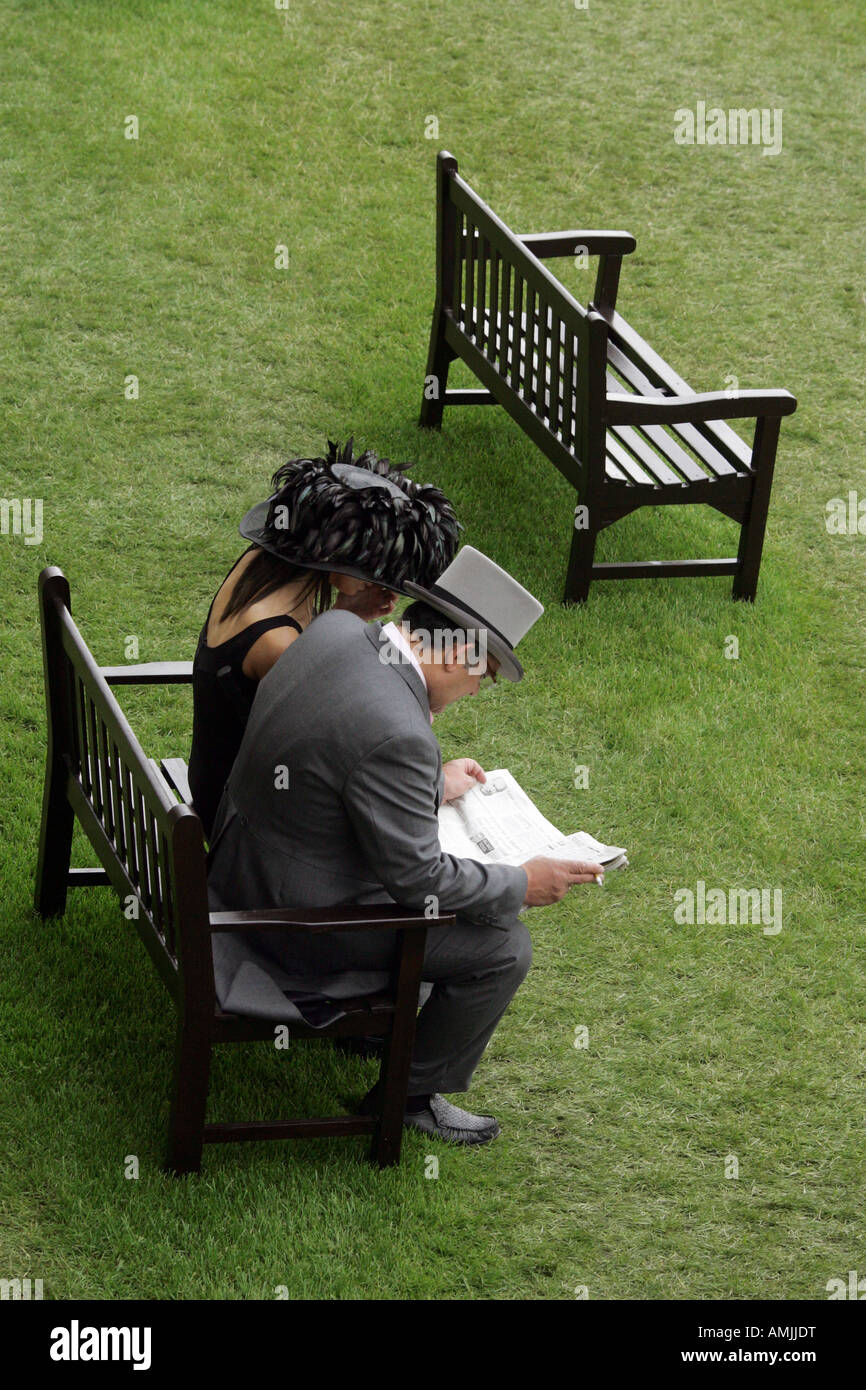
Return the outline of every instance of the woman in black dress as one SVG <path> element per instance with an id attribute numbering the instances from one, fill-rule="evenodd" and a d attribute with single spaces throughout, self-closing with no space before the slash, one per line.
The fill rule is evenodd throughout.
<path id="1" fill-rule="evenodd" d="M 351 439 L 343 450 L 329 442 L 327 458 L 291 459 L 273 475 L 273 495 L 250 510 L 241 522 L 240 533 L 252 543 L 234 565 L 215 596 L 200 635 L 193 665 L 193 733 L 188 775 L 194 804 L 209 838 L 224 786 L 241 742 L 259 681 L 315 616 L 331 606 L 347 608 L 366 620 L 389 615 L 406 580 L 430 587 L 451 561 L 456 551 L 459 527 L 449 500 L 433 485 L 418 485 L 403 475 L 409 465 L 394 467 L 368 450 L 354 460 Z"/>

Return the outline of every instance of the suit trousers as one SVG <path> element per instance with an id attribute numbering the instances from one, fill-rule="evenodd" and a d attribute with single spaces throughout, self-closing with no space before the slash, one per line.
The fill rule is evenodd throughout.
<path id="1" fill-rule="evenodd" d="M 430 927 L 427 937 L 422 978 L 433 986 L 418 1016 L 409 1082 L 409 1094 L 465 1092 L 487 1043 L 531 966 L 531 939 L 527 927 L 517 918 L 494 927 L 459 916 L 453 927 Z M 387 931 L 355 932 L 282 936 L 271 933 L 257 934 L 257 947 L 290 973 L 385 970 L 395 963 L 397 948 L 396 933 Z"/>

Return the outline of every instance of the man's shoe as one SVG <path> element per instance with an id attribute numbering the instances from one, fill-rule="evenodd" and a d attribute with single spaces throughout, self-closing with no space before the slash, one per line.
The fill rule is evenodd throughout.
<path id="1" fill-rule="evenodd" d="M 476 1115 L 456 1106 L 438 1094 L 432 1094 L 427 1108 L 417 1113 L 407 1113 L 404 1117 L 404 1127 L 417 1129 L 447 1142 L 465 1145 L 486 1143 L 496 1138 L 501 1131 L 495 1117 Z"/>
<path id="2" fill-rule="evenodd" d="M 464 1145 L 488 1143 L 500 1134 L 500 1127 L 494 1117 L 475 1115 L 454 1105 L 437 1093 L 430 1096 L 427 1106 L 421 1111 L 404 1113 L 403 1127 L 416 1129 L 447 1142 Z M 360 1113 L 369 1114 L 375 1111 L 380 1105 L 378 1083 L 363 1099 L 359 1108 Z"/>

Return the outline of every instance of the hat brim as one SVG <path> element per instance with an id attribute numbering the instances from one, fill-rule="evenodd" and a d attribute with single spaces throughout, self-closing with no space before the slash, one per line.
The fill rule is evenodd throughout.
<path id="1" fill-rule="evenodd" d="M 270 507 L 270 498 L 254 505 L 243 518 L 239 526 L 239 531 L 242 536 L 269 553 L 290 564 L 295 564 L 303 568 L 342 574 L 379 586 L 391 592 L 409 596 L 409 587 L 386 582 L 367 571 L 351 565 L 329 560 L 314 561 L 299 552 L 293 552 L 286 547 L 278 547 L 271 541 L 266 525 Z"/>
<path id="2" fill-rule="evenodd" d="M 460 606 L 415 583 L 407 581 L 402 592 L 413 598 L 424 602 L 454 621 L 463 629 L 485 630 L 487 649 L 499 663 L 497 674 L 514 683 L 521 681 L 524 674 L 523 667 L 515 655 L 512 647 L 493 629 L 485 624 L 479 616 Z"/>

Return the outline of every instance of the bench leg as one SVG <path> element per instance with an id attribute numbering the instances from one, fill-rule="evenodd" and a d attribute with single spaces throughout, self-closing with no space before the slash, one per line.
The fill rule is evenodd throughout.
<path id="1" fill-rule="evenodd" d="M 180 1019 L 177 1027 L 173 1089 L 166 1156 L 164 1166 L 165 1170 L 178 1176 L 200 1171 L 209 1076 L 211 1045 L 210 1036 L 202 1025 L 196 1028 Z"/>
<path id="2" fill-rule="evenodd" d="M 373 1137 L 370 1157 L 380 1168 L 396 1164 L 400 1158 L 405 1108 L 415 1033 L 418 1002 L 426 938 L 426 927 L 404 929 L 400 934 L 401 940 L 396 999 L 391 1034 L 387 1037 L 380 1072 L 380 1082 L 382 1097 L 379 1122 Z"/>
<path id="3" fill-rule="evenodd" d="M 739 567 L 733 581 L 732 598 L 751 602 L 755 599 L 770 498 L 776 451 L 781 419 L 762 418 L 757 421 L 752 459 L 755 476 L 747 517 L 742 526 L 738 554 Z"/>
<path id="4" fill-rule="evenodd" d="M 64 771 L 53 760 L 46 773 L 34 901 L 36 910 L 42 917 L 59 916 L 65 912 L 74 822 L 74 814 L 66 796 Z"/>
<path id="5" fill-rule="evenodd" d="M 593 528 L 581 530 L 573 529 L 570 555 L 565 587 L 564 602 L 568 604 L 576 604 L 585 602 L 588 596 L 591 581 L 595 549 L 598 532 Z"/>
<path id="6" fill-rule="evenodd" d="M 448 346 L 444 337 L 444 318 L 440 311 L 435 311 L 433 320 L 419 424 L 423 428 L 441 428 L 450 362 L 454 359 L 454 353 Z"/>

